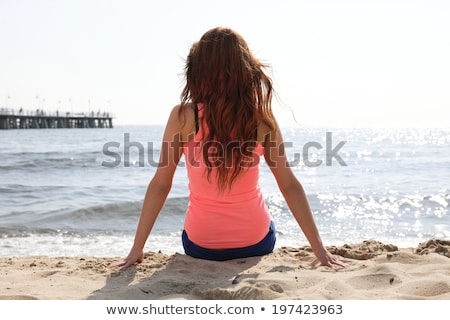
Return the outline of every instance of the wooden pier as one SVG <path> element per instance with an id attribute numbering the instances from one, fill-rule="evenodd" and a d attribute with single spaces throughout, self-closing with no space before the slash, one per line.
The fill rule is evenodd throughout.
<path id="1" fill-rule="evenodd" d="M 58 112 L 58 111 L 51 113 L 40 110 L 24 112 L 21 108 L 19 111 L 3 108 L 0 111 L 0 129 L 32 129 L 55 128 L 112 128 L 112 114 L 106 112 L 72 113 L 68 112 L 62 113 Z"/>

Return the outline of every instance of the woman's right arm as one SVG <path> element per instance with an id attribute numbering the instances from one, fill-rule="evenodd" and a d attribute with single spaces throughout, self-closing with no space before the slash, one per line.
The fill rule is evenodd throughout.
<path id="1" fill-rule="evenodd" d="M 324 247 L 313 217 L 311 209 L 303 187 L 290 168 L 285 153 L 281 132 L 278 126 L 276 130 L 268 134 L 265 143 L 265 160 L 272 172 L 277 182 L 278 186 L 286 201 L 290 210 L 295 218 L 310 244 L 314 253 L 322 264 L 330 267 L 334 264 L 344 266 L 338 260 L 327 251 Z"/>

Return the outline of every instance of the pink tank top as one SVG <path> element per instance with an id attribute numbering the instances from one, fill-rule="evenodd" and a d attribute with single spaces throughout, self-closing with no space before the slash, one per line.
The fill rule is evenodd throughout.
<path id="1" fill-rule="evenodd" d="M 189 203 L 186 214 L 184 228 L 190 240 L 201 247 L 213 249 L 240 248 L 256 244 L 266 236 L 269 230 L 270 220 L 269 211 L 265 203 L 258 183 L 259 173 L 259 158 L 264 152 L 263 146 L 258 143 L 254 151 L 256 160 L 253 165 L 245 169 L 235 181 L 230 191 L 219 193 L 216 188 L 214 170 L 211 175 L 211 183 L 207 179 L 205 166 L 201 149 L 202 125 L 194 138 L 183 146 L 189 182 Z M 202 115 L 202 105 L 199 103 L 199 115 Z"/>

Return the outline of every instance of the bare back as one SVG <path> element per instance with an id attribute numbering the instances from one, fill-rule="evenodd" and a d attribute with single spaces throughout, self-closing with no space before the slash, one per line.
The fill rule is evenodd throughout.
<path id="1" fill-rule="evenodd" d="M 196 123 L 195 118 L 194 103 L 189 103 L 182 110 L 179 118 L 180 126 L 181 139 L 183 143 L 187 143 L 189 141 L 193 139 L 196 133 Z M 257 140 L 260 144 L 264 146 L 266 141 L 266 138 L 271 131 L 269 127 L 264 124 L 260 123 L 257 130 Z M 201 118 L 199 118 L 197 123 L 201 123 Z M 179 104 L 176 108 L 180 108 Z"/>

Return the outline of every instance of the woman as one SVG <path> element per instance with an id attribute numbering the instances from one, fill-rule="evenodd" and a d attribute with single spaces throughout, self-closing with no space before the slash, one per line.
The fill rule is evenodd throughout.
<path id="1" fill-rule="evenodd" d="M 159 166 L 147 189 L 133 246 L 128 256 L 114 265 L 125 268 L 143 261 L 143 249 L 151 230 L 171 188 L 174 173 L 182 154 L 186 159 L 190 194 L 182 238 L 185 253 L 198 259 L 223 260 L 268 254 L 273 250 L 275 243 L 275 229 L 258 185 L 259 167 L 259 156 L 264 156 L 290 209 L 309 242 L 316 256 L 324 266 L 342 265 L 324 248 L 317 229 L 303 188 L 290 169 L 284 152 L 282 135 L 271 110 L 272 82 L 264 71 L 266 66 L 254 57 L 242 36 L 227 28 L 218 27 L 208 31 L 192 46 L 187 58 L 185 70 L 186 84 L 182 92 L 180 104 L 173 108 L 164 133 Z"/>

